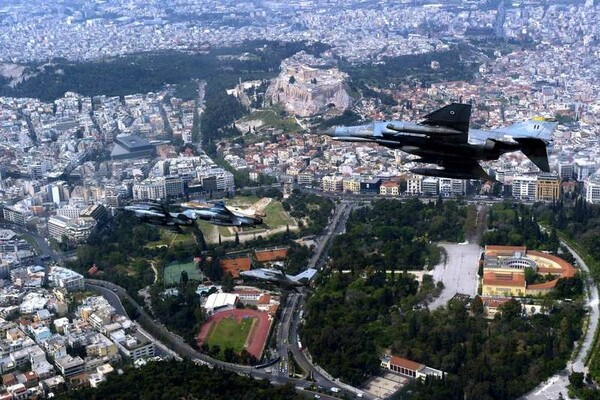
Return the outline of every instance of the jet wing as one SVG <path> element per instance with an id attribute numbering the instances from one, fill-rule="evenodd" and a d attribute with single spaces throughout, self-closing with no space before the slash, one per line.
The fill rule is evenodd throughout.
<path id="1" fill-rule="evenodd" d="M 452 103 L 425 116 L 423 121 L 419 123 L 423 125 L 443 127 L 451 128 L 463 133 L 464 137 L 460 135 L 459 141 L 467 143 L 470 120 L 471 110 L 471 104 Z"/>
<path id="2" fill-rule="evenodd" d="M 233 212 L 226 207 L 224 202 L 222 201 L 218 201 L 214 203 L 213 207 L 218 210 L 219 213 L 223 214 L 227 214 L 232 216 L 234 215 Z"/>
<path id="3" fill-rule="evenodd" d="M 450 162 L 442 162 L 441 164 L 444 168 L 444 170 L 458 175 L 463 174 L 466 179 L 476 179 L 493 180 L 485 171 L 477 161 L 473 160 L 466 159 L 459 162 L 454 161 Z"/>
<path id="4" fill-rule="evenodd" d="M 420 162 L 436 163 L 444 169 L 426 168 L 415 168 L 411 169 L 411 172 L 423 175 L 442 177 L 457 179 L 474 179 L 493 180 L 478 163 L 477 161 L 469 159 L 445 158 L 441 158 L 436 160 L 428 160 L 424 159 Z"/>

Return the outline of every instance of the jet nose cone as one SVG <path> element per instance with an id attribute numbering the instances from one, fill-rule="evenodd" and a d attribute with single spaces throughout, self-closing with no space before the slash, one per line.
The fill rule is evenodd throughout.
<path id="1" fill-rule="evenodd" d="M 336 136 L 336 127 L 331 127 L 325 131 L 325 134 L 332 137 Z"/>

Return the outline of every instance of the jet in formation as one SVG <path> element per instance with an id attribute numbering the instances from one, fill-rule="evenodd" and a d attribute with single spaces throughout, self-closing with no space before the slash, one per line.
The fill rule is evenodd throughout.
<path id="1" fill-rule="evenodd" d="M 243 226 L 253 226 L 260 225 L 264 222 L 261 217 L 254 215 L 249 215 L 239 212 L 231 210 L 225 206 L 224 202 L 218 201 L 219 202 L 212 203 L 188 202 L 180 204 L 180 207 L 185 210 L 183 213 L 193 219 L 201 219 L 215 225 L 240 227 Z"/>
<path id="2" fill-rule="evenodd" d="M 145 202 L 141 202 L 130 205 L 124 207 L 125 210 L 133 213 L 135 217 L 144 222 L 156 225 L 160 225 L 177 229 L 181 226 L 188 226 L 193 224 L 194 220 L 184 213 L 174 212 L 170 212 L 165 205 L 158 202 L 149 201 Z"/>
<path id="3" fill-rule="evenodd" d="M 192 225 L 196 219 L 204 220 L 214 225 L 240 227 L 243 226 L 255 226 L 263 223 L 262 217 L 252 216 L 229 210 L 222 201 L 205 204 L 197 202 L 186 202 L 177 206 L 184 211 L 178 212 L 171 212 L 166 205 L 156 202 L 149 201 L 137 203 L 124 207 L 125 210 L 132 212 L 139 219 L 145 222 L 157 225 L 172 226 Z"/>
<path id="4" fill-rule="evenodd" d="M 297 275 L 293 276 L 286 275 L 282 269 L 261 268 L 252 270 L 240 272 L 242 278 L 273 283 L 283 287 L 290 288 L 299 287 L 308 285 L 317 272 L 317 269 L 308 269 Z"/>
<path id="5" fill-rule="evenodd" d="M 412 168 L 411 172 L 422 175 L 464 179 L 478 179 L 489 180 L 493 179 L 480 166 L 479 161 L 497 160 L 502 154 L 515 151 L 521 151 L 542 171 L 549 172 L 549 167 L 546 147 L 552 140 L 552 134 L 558 123 L 550 119 L 539 118 L 517 123 L 506 127 L 492 130 L 469 129 L 471 110 L 471 104 L 452 103 L 425 116 L 423 120 L 417 123 L 400 121 L 376 122 L 359 126 L 332 128 L 326 133 L 335 140 L 347 142 L 371 142 L 393 149 L 397 149 L 420 157 L 412 161 L 429 164 L 436 164 L 443 168 Z"/>

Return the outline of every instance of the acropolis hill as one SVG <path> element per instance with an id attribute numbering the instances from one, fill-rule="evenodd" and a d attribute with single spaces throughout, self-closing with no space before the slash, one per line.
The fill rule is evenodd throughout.
<path id="1" fill-rule="evenodd" d="M 302 117 L 310 117 L 325 112 L 332 107 L 341 112 L 348 108 L 351 104 L 351 98 L 348 93 L 346 83 L 347 75 L 334 67 L 324 68 L 322 60 L 301 53 L 282 62 L 280 75 L 274 79 L 267 91 L 267 97 L 272 99 L 274 103 L 281 103 L 289 113 Z"/>

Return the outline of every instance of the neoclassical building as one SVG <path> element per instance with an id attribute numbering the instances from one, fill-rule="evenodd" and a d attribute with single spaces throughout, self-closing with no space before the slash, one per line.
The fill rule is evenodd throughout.
<path id="1" fill-rule="evenodd" d="M 559 278 L 573 277 L 577 271 L 571 264 L 558 257 L 541 252 L 529 250 L 524 246 L 503 246 L 487 245 L 485 249 L 484 256 L 482 261 L 483 265 L 482 296 L 510 296 L 543 295 L 554 289 Z M 542 275 L 551 275 L 556 278 L 543 283 L 527 285 L 525 278 L 525 268 L 530 268 Z"/>

